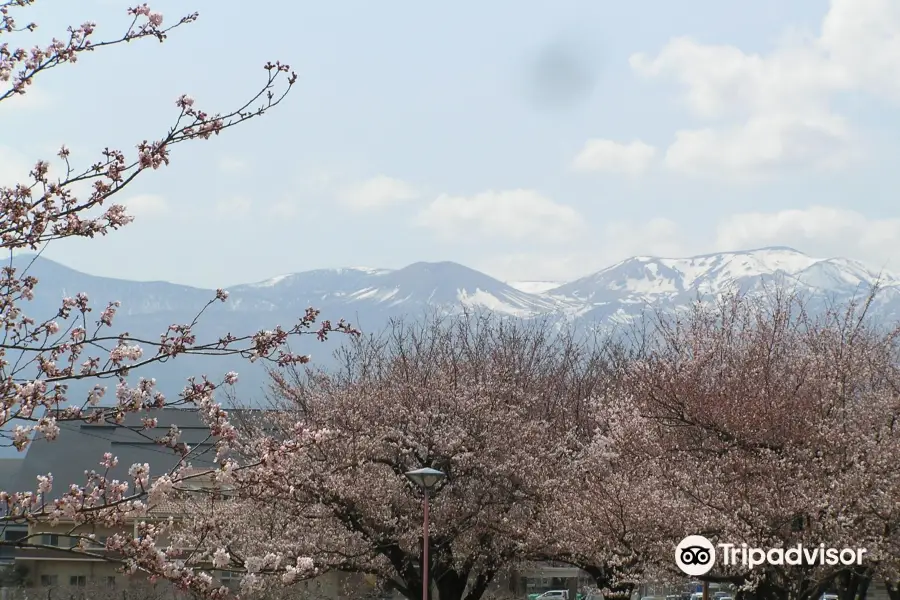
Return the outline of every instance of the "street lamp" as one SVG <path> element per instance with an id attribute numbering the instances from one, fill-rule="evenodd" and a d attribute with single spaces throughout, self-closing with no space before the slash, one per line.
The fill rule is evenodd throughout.
<path id="1" fill-rule="evenodd" d="M 423 489 L 424 494 L 423 507 L 423 544 L 422 575 L 423 581 L 422 600 L 428 600 L 429 594 L 429 556 L 428 552 L 429 548 L 429 491 L 435 487 L 438 483 L 446 477 L 445 473 L 435 469 L 429 468 L 421 468 L 405 473 L 406 477 Z"/>

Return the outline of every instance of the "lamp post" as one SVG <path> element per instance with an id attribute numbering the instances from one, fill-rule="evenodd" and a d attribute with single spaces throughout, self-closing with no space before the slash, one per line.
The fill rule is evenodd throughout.
<path id="1" fill-rule="evenodd" d="M 423 507 L 423 540 L 422 573 L 423 584 L 422 595 L 422 600 L 428 600 L 430 587 L 429 582 L 429 491 L 446 477 L 445 473 L 435 469 L 429 468 L 421 468 L 405 473 L 406 477 L 423 489 L 424 494 Z"/>

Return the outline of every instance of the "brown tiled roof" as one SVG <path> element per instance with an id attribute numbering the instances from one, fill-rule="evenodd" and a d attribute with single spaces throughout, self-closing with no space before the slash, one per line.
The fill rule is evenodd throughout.
<path id="1" fill-rule="evenodd" d="M 154 505 L 151 505 L 148 511 L 149 515 L 155 517 L 160 517 L 177 516 L 189 514 L 192 505 L 187 501 L 167 498 L 163 501 Z"/>
<path id="2" fill-rule="evenodd" d="M 196 485 L 198 489 L 194 490 L 181 490 L 169 496 L 163 501 L 150 506 L 149 511 L 150 515 L 164 517 L 188 514 L 199 509 L 199 505 L 203 503 L 209 499 L 208 492 L 216 489 L 210 477 L 197 477 L 179 486 L 190 485 Z M 209 471 L 209 469 L 192 469 L 181 470 L 181 476 L 189 476 L 193 474 L 201 474 Z"/>

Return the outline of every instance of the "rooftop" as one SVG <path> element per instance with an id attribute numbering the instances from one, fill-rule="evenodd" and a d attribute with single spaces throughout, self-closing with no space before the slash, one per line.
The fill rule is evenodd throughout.
<path id="1" fill-rule="evenodd" d="M 108 478 L 129 481 L 128 469 L 135 463 L 149 463 L 151 478 L 175 468 L 181 456 L 155 441 L 167 434 L 171 425 L 175 425 L 182 431 L 179 441 L 187 443 L 193 450 L 188 461 L 194 467 L 203 468 L 214 466 L 214 442 L 196 410 L 168 408 L 128 415 L 123 424 L 70 422 L 60 423 L 60 433 L 55 441 L 36 439 L 29 447 L 23 459 L 8 459 L 8 463 L 0 464 L 0 478 L 7 472 L 7 480 L 0 479 L 1 489 L 13 491 L 27 491 L 36 489 L 38 475 L 52 474 L 57 486 L 86 483 L 85 471 L 94 469 L 100 472 L 103 455 L 109 453 L 118 458 L 118 465 L 109 471 Z M 141 418 L 156 417 L 157 427 L 142 430 Z"/>

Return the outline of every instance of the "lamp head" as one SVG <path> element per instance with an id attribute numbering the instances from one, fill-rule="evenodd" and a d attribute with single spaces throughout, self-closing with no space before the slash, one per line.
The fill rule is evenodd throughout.
<path id="1" fill-rule="evenodd" d="M 430 490 L 446 477 L 446 474 L 438 470 L 430 468 L 421 468 L 405 473 L 406 477 L 419 486 L 426 490 Z"/>

